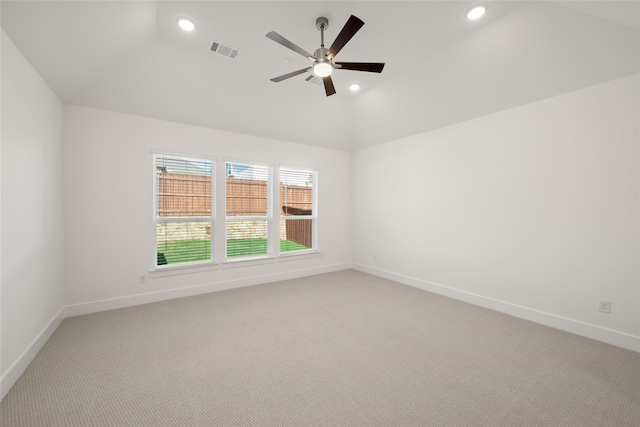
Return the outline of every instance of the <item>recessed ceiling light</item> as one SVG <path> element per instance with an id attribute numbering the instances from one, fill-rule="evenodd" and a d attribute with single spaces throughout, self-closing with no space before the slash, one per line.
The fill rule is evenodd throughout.
<path id="1" fill-rule="evenodd" d="M 487 6 L 483 5 L 476 5 L 469 9 L 466 14 L 467 18 L 471 20 L 475 20 L 478 19 L 484 15 L 487 9 Z"/>
<path id="2" fill-rule="evenodd" d="M 360 85 L 356 83 L 354 83 L 350 85 L 349 88 L 352 92 L 355 92 L 359 90 L 360 89 Z"/>
<path id="3" fill-rule="evenodd" d="M 178 18 L 178 25 L 185 31 L 189 32 L 194 31 L 195 27 L 195 23 L 191 20 L 187 18 L 181 17 L 183 18 Z"/>

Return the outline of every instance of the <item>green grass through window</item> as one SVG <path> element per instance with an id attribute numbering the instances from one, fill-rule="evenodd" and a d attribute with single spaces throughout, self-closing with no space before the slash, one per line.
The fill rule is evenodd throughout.
<path id="1" fill-rule="evenodd" d="M 157 248 L 158 254 L 158 264 L 161 265 L 161 258 L 160 254 L 163 254 L 166 264 L 174 264 L 190 262 L 204 261 L 210 259 L 210 240 L 173 240 L 159 243 Z"/>
<path id="2" fill-rule="evenodd" d="M 171 241 L 158 244 L 158 253 L 162 253 L 167 264 L 175 264 L 189 262 L 205 261 L 210 259 L 210 240 L 182 240 L 180 241 Z M 265 255 L 267 252 L 267 239 L 231 239 L 227 241 L 227 257 L 254 256 Z M 280 240 L 280 252 L 288 252 L 311 249 L 304 246 L 288 240 Z M 162 264 L 159 260 L 158 264 Z"/>

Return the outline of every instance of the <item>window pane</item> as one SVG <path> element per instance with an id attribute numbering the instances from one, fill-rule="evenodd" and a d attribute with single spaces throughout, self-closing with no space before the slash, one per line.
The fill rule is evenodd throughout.
<path id="1" fill-rule="evenodd" d="M 158 223 L 156 227 L 157 253 L 157 265 L 184 263 L 200 261 L 207 261 L 211 259 L 211 222 L 170 222 L 168 223 Z"/>
<path id="2" fill-rule="evenodd" d="M 163 155 L 156 155 L 156 217 L 168 217 L 211 216 L 211 186 L 212 166 L 210 161 Z"/>
<path id="3" fill-rule="evenodd" d="M 281 215 L 313 215 L 313 173 L 306 171 L 299 171 L 284 169 L 280 169 L 280 199 L 282 206 Z"/>
<path id="4" fill-rule="evenodd" d="M 280 199 L 281 203 L 280 246 L 281 253 L 314 249 L 313 236 L 315 214 L 313 186 L 315 185 L 314 173 L 309 171 L 303 171 L 287 169 L 280 169 Z"/>
<path id="5" fill-rule="evenodd" d="M 285 219 L 281 221 L 280 234 L 280 252 L 287 252 L 312 249 L 313 247 L 313 220 L 311 219 L 289 220 Z"/>
<path id="6" fill-rule="evenodd" d="M 228 258 L 243 256 L 251 256 L 266 255 L 268 252 L 268 224 L 267 220 L 241 220 L 239 221 L 227 221 L 226 228 L 226 250 Z"/>
<path id="7" fill-rule="evenodd" d="M 226 165 L 226 216 L 268 216 L 268 192 L 269 170 L 267 167 L 228 162 Z"/>

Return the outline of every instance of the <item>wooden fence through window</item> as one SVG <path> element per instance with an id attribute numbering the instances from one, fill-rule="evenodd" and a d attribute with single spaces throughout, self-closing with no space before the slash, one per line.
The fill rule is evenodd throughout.
<path id="1" fill-rule="evenodd" d="M 157 173 L 158 196 L 157 205 L 159 217 L 180 217 L 211 216 L 211 180 L 209 176 L 203 175 L 182 174 L 168 173 Z"/>
<path id="2" fill-rule="evenodd" d="M 209 176 L 191 175 L 159 172 L 157 176 L 158 182 L 158 215 L 163 217 L 211 216 L 211 181 Z M 286 238 L 307 247 L 312 247 L 312 220 L 285 220 L 288 216 L 311 215 L 313 207 L 313 197 L 312 188 L 307 186 L 285 185 L 280 182 L 280 197 L 281 207 L 280 214 L 285 221 L 286 227 Z M 229 177 L 226 181 L 226 216 L 265 216 L 267 212 L 267 181 L 244 179 Z"/>

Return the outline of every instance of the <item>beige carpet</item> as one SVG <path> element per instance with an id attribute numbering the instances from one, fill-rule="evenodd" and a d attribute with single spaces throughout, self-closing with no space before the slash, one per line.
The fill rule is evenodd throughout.
<path id="1" fill-rule="evenodd" d="M 216 293 L 66 319 L 0 405 L 2 426 L 433 426 L 449 425 L 462 426 L 640 426 L 640 354 L 438 296 L 352 270 L 334 273 Z"/>

